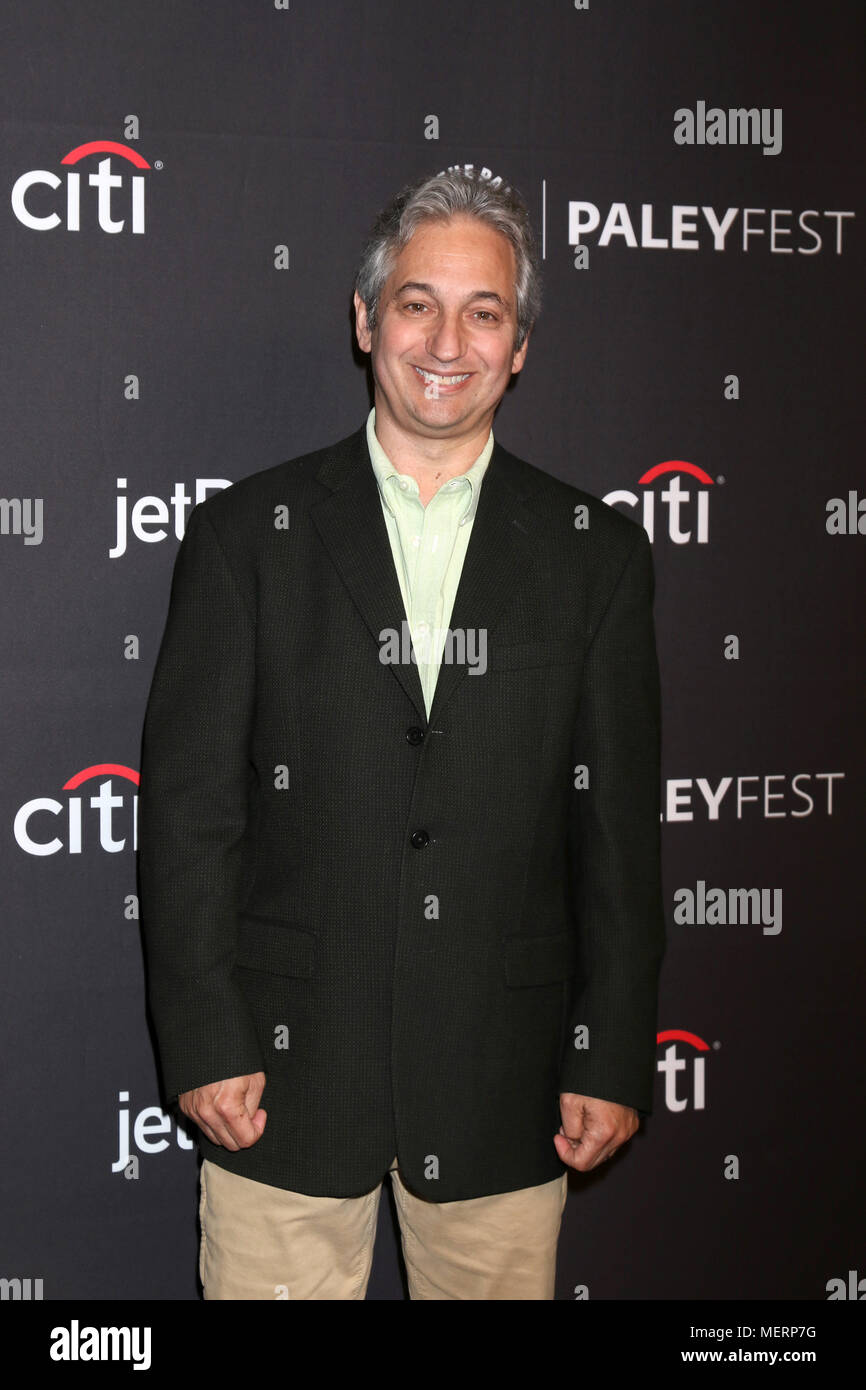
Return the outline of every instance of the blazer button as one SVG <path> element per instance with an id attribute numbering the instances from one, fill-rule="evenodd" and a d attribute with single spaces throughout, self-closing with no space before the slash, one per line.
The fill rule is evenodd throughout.
<path id="1" fill-rule="evenodd" d="M 415 746 L 421 744 L 425 737 L 424 732 L 420 727 L 412 726 L 406 730 L 406 739 L 409 744 Z"/>
<path id="2" fill-rule="evenodd" d="M 410 836 L 410 842 L 414 848 L 419 849 L 426 847 L 429 843 L 430 836 L 426 830 L 417 830 Z"/>

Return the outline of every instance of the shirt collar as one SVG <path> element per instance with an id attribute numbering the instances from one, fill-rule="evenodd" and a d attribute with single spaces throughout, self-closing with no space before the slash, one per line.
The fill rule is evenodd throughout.
<path id="1" fill-rule="evenodd" d="M 369 412 L 366 423 L 366 436 L 372 466 L 383 503 L 393 514 L 385 484 L 392 478 L 400 480 L 407 476 L 399 473 L 391 462 L 381 445 L 375 432 L 375 406 Z M 467 522 L 474 518 L 480 498 L 480 488 L 493 451 L 494 437 L 491 429 L 483 449 L 470 468 L 464 473 L 456 476 L 455 481 L 465 480 L 468 484 L 468 503 L 461 515 L 461 521 Z"/>

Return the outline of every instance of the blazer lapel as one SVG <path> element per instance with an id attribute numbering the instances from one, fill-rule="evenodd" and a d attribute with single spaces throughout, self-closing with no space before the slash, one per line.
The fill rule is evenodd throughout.
<path id="1" fill-rule="evenodd" d="M 375 476 L 369 455 L 363 426 L 359 431 L 328 450 L 317 477 L 333 491 L 311 507 L 310 514 L 329 553 L 379 650 L 384 630 L 393 630 L 401 634 L 406 616 Z M 416 708 L 420 719 L 426 724 L 425 706 L 417 665 L 412 662 L 388 665 Z"/>
<path id="2" fill-rule="evenodd" d="M 384 629 L 402 632 L 406 616 L 364 427 L 327 451 L 317 479 L 333 490 L 312 506 L 309 512 L 329 553 L 379 649 Z M 521 503 L 521 496 L 526 490 L 527 475 L 516 460 L 496 442 L 486 471 L 449 626 L 453 630 L 492 630 L 530 557 L 534 522 Z M 413 662 L 388 664 L 426 727 L 427 719 L 417 664 Z M 466 665 L 442 664 L 431 709 L 431 723 L 440 713 L 467 672 Z"/>
<path id="3" fill-rule="evenodd" d="M 482 483 L 479 501 L 449 624 L 450 630 L 464 633 L 484 631 L 488 639 L 508 605 L 515 587 L 530 561 L 537 524 L 520 499 L 527 490 L 527 477 L 519 462 L 495 441 L 492 455 Z M 442 662 L 431 707 L 430 722 L 434 722 L 467 674 L 468 667 L 464 664 Z"/>

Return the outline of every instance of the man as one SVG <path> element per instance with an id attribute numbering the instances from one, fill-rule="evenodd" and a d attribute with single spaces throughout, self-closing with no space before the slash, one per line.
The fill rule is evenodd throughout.
<path id="1" fill-rule="evenodd" d="M 492 436 L 492 417 L 513 375 L 523 368 L 539 303 L 539 270 L 527 209 L 517 192 L 467 166 L 404 188 L 378 218 L 365 250 L 354 295 L 358 344 L 371 358 L 375 402 L 365 426 L 336 445 L 249 476 L 194 508 L 176 560 L 169 611 L 146 714 L 141 785 L 141 889 L 150 999 L 167 1093 L 202 1131 L 201 1272 L 205 1298 L 364 1298 L 382 1181 L 391 1174 L 412 1299 L 551 1299 L 568 1168 L 591 1171 L 626 1143 L 652 1105 L 657 981 L 664 935 L 659 862 L 659 685 L 652 612 L 653 568 L 646 532 L 612 508 L 509 454 Z"/>

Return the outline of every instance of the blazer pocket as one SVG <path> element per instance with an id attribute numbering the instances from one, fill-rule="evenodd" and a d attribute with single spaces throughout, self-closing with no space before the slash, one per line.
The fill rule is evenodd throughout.
<path id="1" fill-rule="evenodd" d="M 523 669 L 581 662 L 583 653 L 578 639 L 558 640 L 503 645 L 493 640 L 488 644 L 487 667 L 491 670 Z"/>
<path id="2" fill-rule="evenodd" d="M 535 986 L 553 983 L 568 979 L 574 974 L 576 967 L 576 946 L 573 933 L 567 932 L 549 936 L 513 938 L 504 942 L 504 964 L 506 984 L 511 987 Z"/>
<path id="3" fill-rule="evenodd" d="M 235 961 L 238 966 L 267 973 L 293 977 L 311 977 L 315 974 L 317 938 L 315 934 L 285 920 L 246 913 L 240 915 Z"/>

